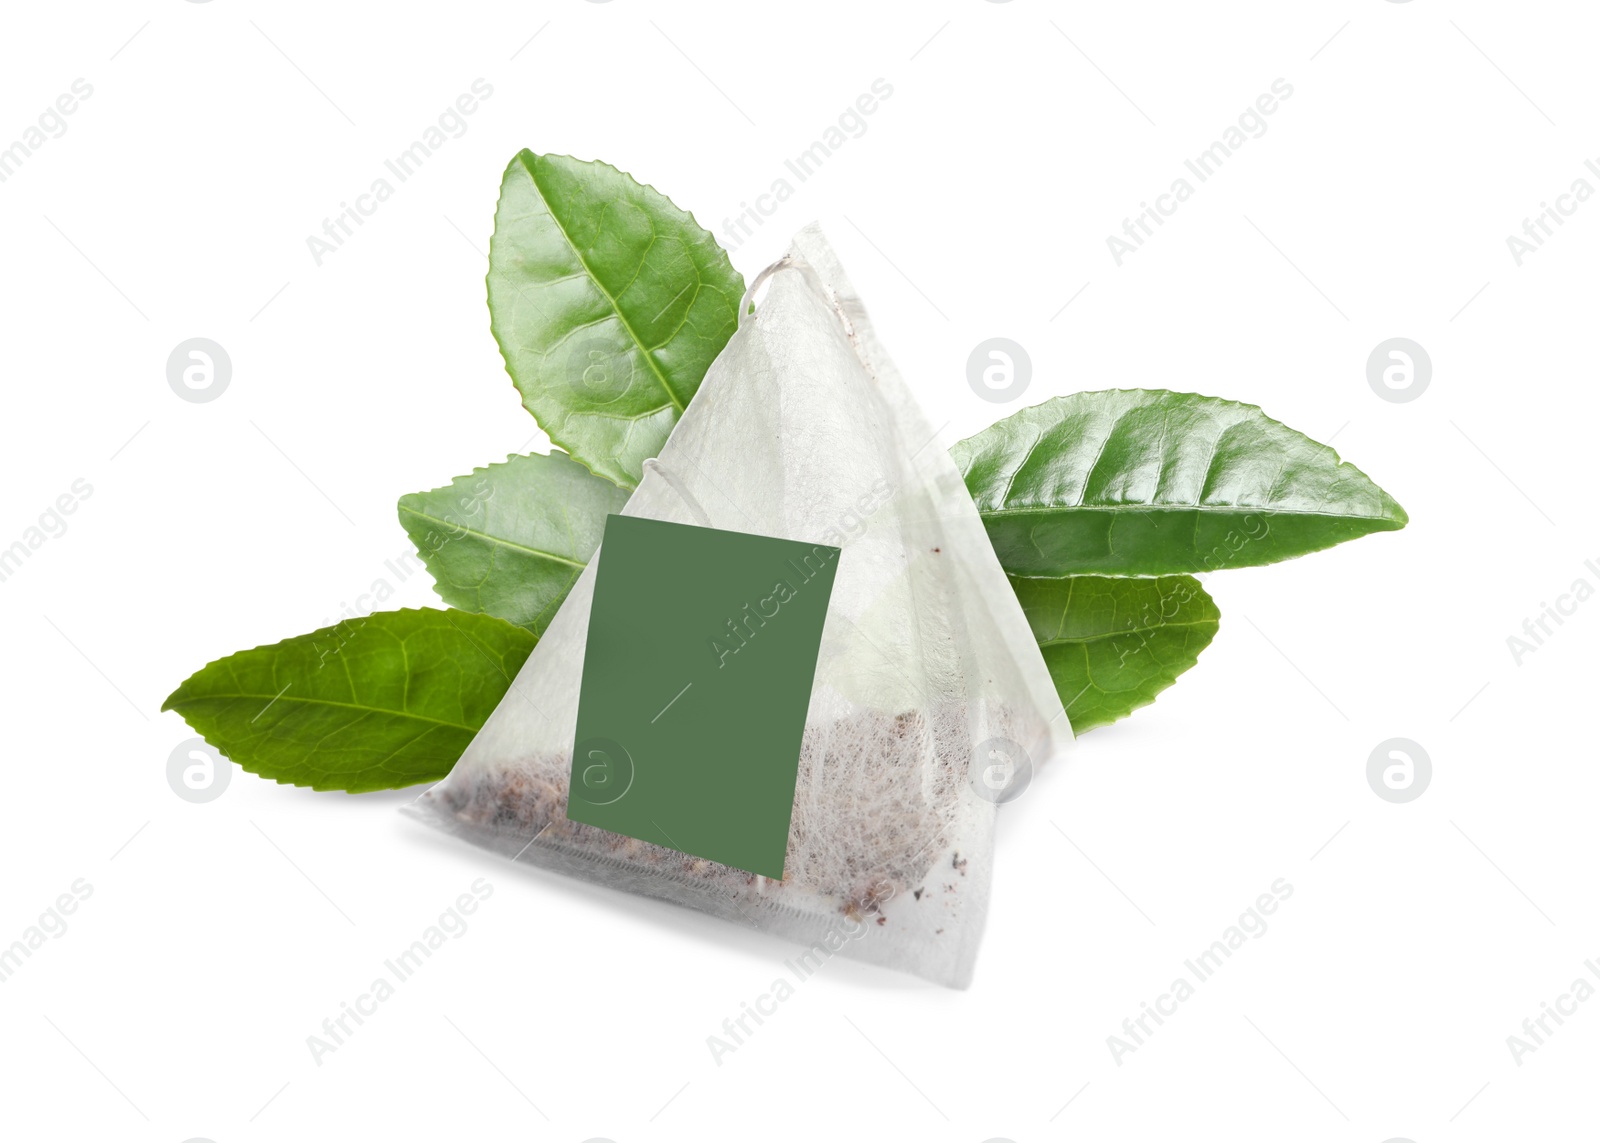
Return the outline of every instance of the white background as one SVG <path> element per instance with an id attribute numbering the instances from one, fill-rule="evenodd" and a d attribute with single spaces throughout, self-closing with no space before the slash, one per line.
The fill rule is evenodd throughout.
<path id="1" fill-rule="evenodd" d="M 549 3 L 409 6 L 137 2 L 12 6 L 0 37 L 0 146 L 82 77 L 94 93 L 0 190 L 6 377 L 0 547 L 11 543 L 80 477 L 94 492 L 0 590 L 8 731 L 0 942 L 15 940 L 78 877 L 94 887 L 69 924 L 0 986 L 0 1084 L 8 1137 L 141 1140 L 491 1137 L 541 1140 L 1006 1139 L 1484 1140 L 1591 1137 L 1600 1000 L 1588 1002 L 1518 1066 L 1505 1040 L 1600 957 L 1593 696 L 1600 602 L 1588 602 L 1519 667 L 1505 641 L 1600 559 L 1593 509 L 1595 259 L 1600 204 L 1588 203 L 1519 267 L 1505 240 L 1600 158 L 1594 13 L 1587 5 L 1332 1 L 1193 5 Z M 393 502 L 511 452 L 548 447 L 518 403 L 487 329 L 484 256 L 501 169 L 518 147 L 605 159 L 660 188 L 718 232 L 880 76 L 894 95 L 733 257 L 747 278 L 781 253 L 792 230 L 820 217 L 946 444 L 1049 395 L 1121 385 L 1190 389 L 1251 402 L 1352 458 L 1410 510 L 1411 527 L 1287 564 L 1208 577 L 1224 627 L 1195 670 L 1129 722 L 1092 733 L 1002 814 L 991 917 L 973 988 L 957 993 L 836 958 L 719 1067 L 705 1039 L 762 992 L 794 948 L 693 914 L 564 882 L 431 834 L 395 813 L 408 795 L 311 794 L 236 772 L 220 799 L 191 805 L 167 787 L 167 757 L 191 732 L 160 701 L 205 661 L 331 622 L 409 549 Z M 479 876 L 495 889 L 470 926 L 319 1067 L 305 1041 Z M 304 243 L 480 76 L 495 89 L 468 125 L 319 268 Z M 1116 266 L 1105 241 L 1282 76 L 1294 96 L 1138 253 Z M 1278 877 L 1295 888 L 1270 925 L 1120 1065 L 1106 1042 Z M 993 335 L 1017 339 L 1033 357 L 1033 385 L 1016 406 L 982 402 L 966 384 L 967 353 Z M 234 379 L 218 401 L 187 404 L 166 385 L 168 352 L 197 335 L 227 348 Z M 1409 805 L 1381 801 L 1364 777 L 1373 746 L 1401 735 L 1432 756 L 1432 785 Z M 1382 401 L 1366 383 L 1367 354 L 1393 335 L 1427 347 L 1434 379 L 1415 402 Z M 420 574 L 388 606 L 434 601 Z"/>

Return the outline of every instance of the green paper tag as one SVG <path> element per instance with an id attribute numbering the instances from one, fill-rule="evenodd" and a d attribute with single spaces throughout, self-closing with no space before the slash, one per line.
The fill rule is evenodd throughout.
<path id="1" fill-rule="evenodd" d="M 600 550 L 583 668 L 568 807 L 569 819 L 772 878 L 782 878 L 802 738 L 839 548 L 610 514 Z"/>

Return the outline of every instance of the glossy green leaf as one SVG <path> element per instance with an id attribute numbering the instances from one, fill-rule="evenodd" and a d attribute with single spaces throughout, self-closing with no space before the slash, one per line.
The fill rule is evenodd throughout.
<path id="1" fill-rule="evenodd" d="M 214 661 L 187 679 L 165 702 L 162 709 L 177 711 L 205 740 L 244 769 L 282 783 L 355 792 L 401 787 L 444 777 L 502 697 L 538 640 L 525 629 L 492 617 L 454 611 L 423 609 L 381 612 Z"/>
<path id="2" fill-rule="evenodd" d="M 458 478 L 443 487 L 402 497 L 398 506 L 399 517 L 434 578 L 439 596 L 454 607 L 499 617 L 541 634 L 601 540 L 607 514 L 620 511 L 630 494 L 562 454 L 516 456 Z"/>
<path id="3" fill-rule="evenodd" d="M 1195 578 L 1180 575 L 1155 578 L 1121 578 L 1088 575 L 1054 579 L 1011 577 L 1011 581 L 1076 734 L 1112 722 L 1149 703 L 1195 663 L 1218 629 L 1220 614 L 1214 602 Z"/>
<path id="4" fill-rule="evenodd" d="M 1208 397 L 1157 390 L 1114 390 L 1078 393 L 1026 408 L 957 445 L 951 450 L 982 516 L 1003 568 L 1021 576 L 1061 576 L 1092 572 L 1110 575 L 1149 576 L 1261 565 L 1315 551 L 1371 533 L 1402 528 L 1408 516 L 1396 501 L 1332 450 L 1269 418 L 1255 406 Z"/>
<path id="5" fill-rule="evenodd" d="M 734 331 L 745 283 L 711 235 L 664 196 L 607 164 L 524 151 L 511 160 L 503 179 L 491 245 L 488 290 L 492 329 L 524 404 L 552 440 L 599 475 L 630 488 L 638 484 L 644 460 L 658 452 L 710 365 Z"/>

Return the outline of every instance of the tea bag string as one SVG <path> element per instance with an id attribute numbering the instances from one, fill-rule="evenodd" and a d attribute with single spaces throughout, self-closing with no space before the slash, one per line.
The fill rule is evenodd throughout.
<path id="1" fill-rule="evenodd" d="M 658 458 L 652 457 L 643 461 L 642 468 L 646 474 L 653 474 L 659 477 L 673 490 L 695 518 L 700 526 L 709 528 L 715 526 L 699 501 L 673 472 L 661 463 Z"/>
<path id="2" fill-rule="evenodd" d="M 787 255 L 763 268 L 751 281 L 740 302 L 737 317 L 738 324 L 742 327 L 748 317 L 753 313 L 755 297 L 759 289 L 778 271 L 796 265 L 792 256 Z"/>
<path id="3" fill-rule="evenodd" d="M 792 255 L 786 255 L 759 272 L 749 285 L 740 303 L 738 315 L 738 322 L 741 328 L 753 311 L 757 291 L 778 271 L 789 269 L 798 269 L 822 298 L 826 299 L 829 305 L 845 322 L 847 330 L 850 326 L 832 292 L 809 263 Z"/>
<path id="4" fill-rule="evenodd" d="M 810 264 L 792 255 L 787 255 L 759 272 L 749 285 L 739 304 L 738 321 L 741 328 L 753 309 L 756 292 L 778 271 L 791 268 L 800 270 L 808 281 L 842 318 L 842 314 L 830 291 Z M 652 457 L 645 460 L 642 466 L 644 473 L 657 475 L 670 487 L 702 527 L 716 527 L 701 503 L 672 469 L 663 464 L 659 458 Z M 749 517 L 726 492 L 718 487 L 717 492 L 748 521 Z M 851 328 L 846 320 L 846 329 Z"/>
<path id="5" fill-rule="evenodd" d="M 790 254 L 771 264 L 757 274 L 748 287 L 740 303 L 737 321 L 741 329 L 753 311 L 756 292 L 778 271 L 786 269 L 798 269 L 835 315 L 869 375 L 874 375 L 869 355 L 864 352 L 860 344 L 854 322 L 834 291 L 827 285 L 809 262 Z"/>

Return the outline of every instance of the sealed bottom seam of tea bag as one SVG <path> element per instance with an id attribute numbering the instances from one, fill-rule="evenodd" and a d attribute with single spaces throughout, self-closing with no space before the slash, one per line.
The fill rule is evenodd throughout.
<path id="1" fill-rule="evenodd" d="M 567 819 L 565 787 L 558 777 L 543 781 L 534 774 L 566 775 L 569 754 L 480 770 L 469 781 L 435 789 L 415 808 L 435 825 L 513 860 L 627 892 L 676 903 L 795 942 L 795 963 L 816 964 L 836 953 L 964 986 L 984 927 L 995 807 L 968 790 L 971 733 L 1002 737 L 1006 719 L 986 716 L 982 732 L 969 729 L 965 711 L 930 720 L 910 712 L 897 717 L 865 716 L 872 729 L 850 724 L 836 740 L 831 728 L 809 728 L 801 753 L 797 799 L 832 800 L 821 819 L 833 826 L 822 839 L 792 834 L 785 879 L 778 881 Z M 936 739 L 939 729 L 948 736 L 942 750 Z"/>
<path id="2" fill-rule="evenodd" d="M 408 809 L 412 816 L 524 864 L 686 906 L 793 941 L 790 952 L 810 964 L 837 954 L 912 973 L 955 988 L 970 984 L 987 909 L 996 805 L 974 776 L 997 748 L 1031 771 L 1070 741 L 1070 729 L 1035 641 L 955 466 L 875 338 L 870 323 L 820 232 L 811 228 L 766 280 L 766 296 L 725 347 L 621 514 L 839 548 L 801 743 L 782 880 L 778 881 L 572 820 L 567 805 L 587 635 L 604 548 L 582 572 L 505 696 L 449 775 Z"/>
<path id="3" fill-rule="evenodd" d="M 973 844 L 968 851 L 949 845 L 928 857 L 929 867 L 913 884 L 898 884 L 879 877 L 859 902 L 786 881 L 776 881 L 564 819 L 562 812 L 531 832 L 550 831 L 531 845 L 529 830 L 518 825 L 476 825 L 474 808 L 466 804 L 450 813 L 448 800 L 435 808 L 431 824 L 517 862 L 621 891 L 679 905 L 795 943 L 791 963 L 807 966 L 806 975 L 835 954 L 917 974 L 955 986 L 965 986 L 983 928 L 990 866 L 993 806 L 983 805 L 989 821 L 971 823 L 964 832 Z M 499 784 L 491 777 L 481 793 L 494 798 Z M 550 838 L 559 824 L 568 836 Z"/>

